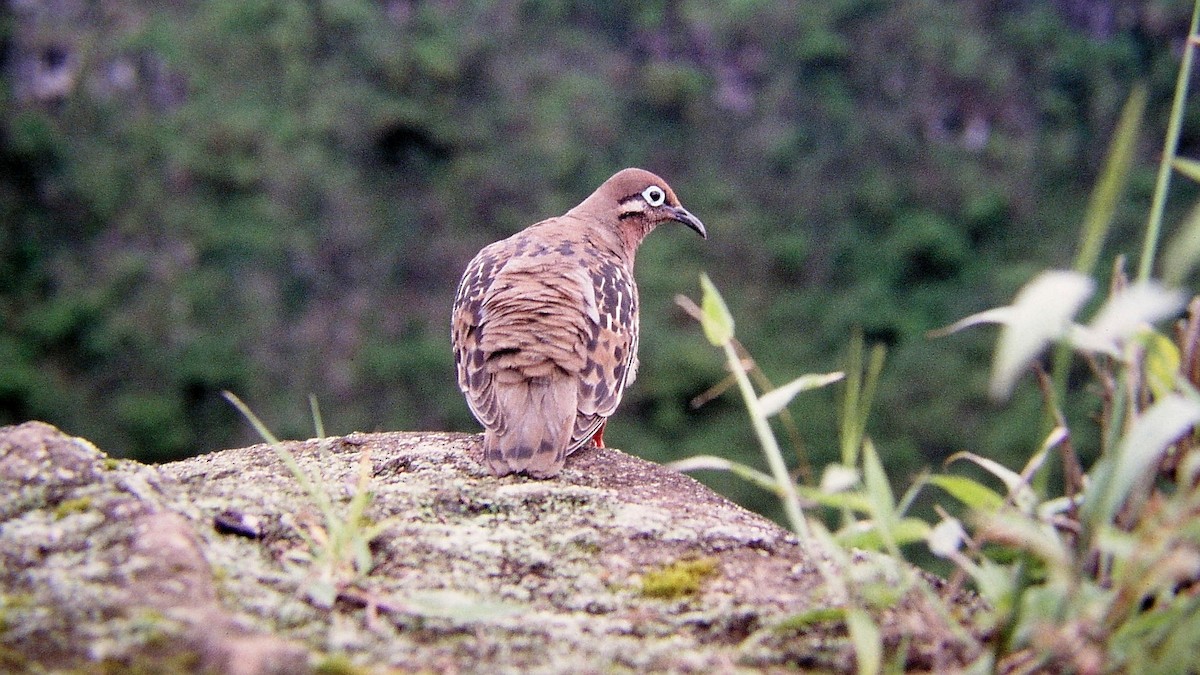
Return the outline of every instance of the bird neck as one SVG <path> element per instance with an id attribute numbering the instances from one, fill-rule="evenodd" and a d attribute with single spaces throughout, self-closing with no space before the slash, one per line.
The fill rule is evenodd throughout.
<path id="1" fill-rule="evenodd" d="M 616 231 L 626 252 L 631 266 L 636 251 L 644 239 L 654 227 L 654 223 L 648 221 L 641 218 L 629 218 L 618 224 Z"/>
<path id="2" fill-rule="evenodd" d="M 632 218 L 622 222 L 607 222 L 605 218 L 587 213 L 577 207 L 566 214 L 565 218 L 571 218 L 582 225 L 587 237 L 596 247 L 609 252 L 623 262 L 628 268 L 632 269 L 636 250 L 650 228 L 642 227 L 640 222 L 634 223 Z"/>

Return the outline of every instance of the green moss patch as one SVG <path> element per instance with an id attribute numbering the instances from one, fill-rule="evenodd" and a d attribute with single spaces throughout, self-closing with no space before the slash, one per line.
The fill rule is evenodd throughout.
<path id="1" fill-rule="evenodd" d="M 681 560 L 643 574 L 641 591 L 644 596 L 665 599 L 673 599 L 696 593 L 700 590 L 703 580 L 715 574 L 718 568 L 718 560 L 709 556 L 695 559 Z"/>

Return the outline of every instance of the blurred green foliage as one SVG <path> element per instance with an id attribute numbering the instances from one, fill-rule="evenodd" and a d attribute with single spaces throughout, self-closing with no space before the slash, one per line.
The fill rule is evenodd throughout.
<path id="1" fill-rule="evenodd" d="M 661 173 L 711 230 L 708 243 L 665 229 L 648 239 L 637 261 L 643 308 L 642 369 L 608 431 L 609 443 L 657 461 L 744 448 L 744 462 L 760 463 L 752 434 L 732 394 L 693 411 L 688 401 L 727 375 L 695 325 L 671 301 L 676 292 L 695 296 L 697 272 L 707 269 L 740 319 L 739 335 L 768 375 L 836 370 L 853 330 L 890 347 L 871 434 L 897 478 L 964 449 L 999 458 L 1023 456 L 1040 441 L 1036 391 L 1022 389 L 1002 416 L 985 398 L 992 336 L 982 332 L 930 341 L 925 332 L 1009 298 L 1037 269 L 1068 264 L 1086 199 L 1122 105 L 1135 81 L 1148 84 L 1151 103 L 1126 210 L 1120 213 L 1102 267 L 1139 232 L 1189 6 L 1182 1 L 1068 2 L 880 0 L 584 3 L 565 0 L 221 0 L 167 5 L 130 0 L 96 3 L 6 4 L 0 145 L 0 423 L 45 419 L 118 455 L 162 461 L 254 440 L 218 392 L 234 390 L 285 437 L 308 434 L 307 393 L 317 394 L 332 433 L 382 429 L 476 429 L 454 383 L 448 339 L 448 311 L 460 271 L 480 246 L 575 205 L 611 173 L 633 164 Z M 835 392 L 806 396 L 792 408 L 814 464 L 837 458 Z M 758 508 L 774 500 L 717 475 L 712 483 Z"/>

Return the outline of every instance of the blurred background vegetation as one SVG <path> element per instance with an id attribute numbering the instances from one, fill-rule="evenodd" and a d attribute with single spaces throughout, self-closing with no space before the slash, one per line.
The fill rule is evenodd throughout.
<path id="1" fill-rule="evenodd" d="M 798 374 L 839 369 L 854 330 L 890 351 L 870 432 L 897 482 L 961 449 L 1017 464 L 1040 441 L 1039 398 L 1028 381 L 1002 412 L 985 398 L 993 335 L 987 330 L 930 340 L 925 332 L 1007 300 L 1040 268 L 1070 265 L 1084 206 L 1124 100 L 1137 81 L 1149 86 L 1150 104 L 1130 192 L 1103 259 L 1137 251 L 1190 5 L 1182 0 L 905 0 L 576 2 L 565 0 L 215 0 L 203 2 L 12 0 L 4 5 L 0 132 L 0 424 L 41 418 L 116 455 L 161 462 L 256 440 L 218 392 L 236 391 L 283 437 L 312 435 L 306 396 L 317 395 L 330 431 L 477 429 L 454 383 L 448 337 L 449 306 L 461 269 L 481 246 L 576 204 L 616 169 L 636 165 L 661 173 L 711 230 L 708 242 L 668 228 L 649 238 L 638 257 L 643 329 L 640 377 L 607 432 L 609 443 L 657 462 L 712 453 L 761 466 L 757 444 L 734 392 L 694 410 L 688 402 L 725 377 L 721 356 L 671 300 L 677 292 L 697 297 L 701 269 L 720 286 L 739 322 L 738 335 L 777 384 Z M 792 403 L 806 451 L 817 466 L 837 458 L 837 386 Z M 772 511 L 775 499 L 724 476 L 702 476 L 750 507 Z M 1195 156 L 1200 139 L 1185 133 L 1180 154 Z M 1200 129 L 1194 106 L 1184 129 Z"/>

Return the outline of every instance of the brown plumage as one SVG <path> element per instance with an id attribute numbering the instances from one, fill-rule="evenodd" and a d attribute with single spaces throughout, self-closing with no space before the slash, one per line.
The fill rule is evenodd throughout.
<path id="1" fill-rule="evenodd" d="M 633 275 L 634 255 L 643 238 L 662 221 L 678 221 L 707 237 L 703 224 L 683 208 L 667 183 L 650 172 L 630 168 L 616 173 L 580 204 L 561 216 L 544 220 L 481 250 L 468 266 L 459 285 L 453 309 L 451 334 L 459 384 L 475 417 L 484 427 L 485 463 L 498 476 L 522 471 L 539 478 L 554 476 L 561 470 L 567 455 L 601 434 L 605 420 L 616 411 L 624 390 L 636 377 L 638 336 L 638 297 Z"/>

